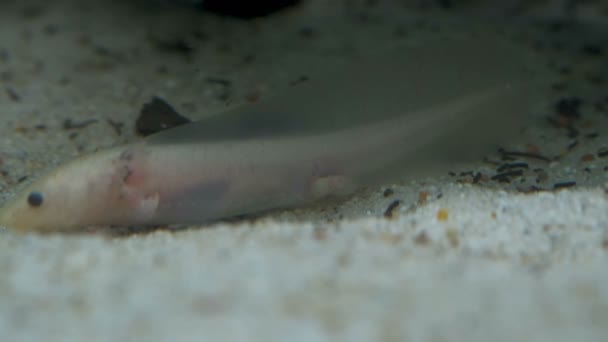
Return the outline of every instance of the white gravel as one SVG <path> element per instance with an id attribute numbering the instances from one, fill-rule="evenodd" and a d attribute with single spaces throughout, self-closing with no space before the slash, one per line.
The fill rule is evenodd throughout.
<path id="1" fill-rule="evenodd" d="M 508 184 L 490 180 L 496 167 L 480 162 L 467 168 L 489 176 L 472 185 L 472 176 L 445 176 L 368 189 L 345 201 L 289 211 L 277 211 L 256 220 L 190 228 L 112 235 L 107 228 L 78 235 L 20 235 L 0 230 L 0 341 L 230 341 L 250 340 L 265 341 L 608 341 L 608 199 L 605 189 L 605 159 L 597 156 L 597 150 L 608 145 L 602 99 L 608 104 L 606 86 L 589 79 L 596 75 L 607 80 L 608 39 L 600 35 L 602 1 L 589 1 L 570 16 L 593 24 L 577 24 L 553 33 L 529 19 L 533 16 L 550 19 L 562 14 L 551 1 L 537 2 L 530 11 L 515 0 L 500 8 L 501 13 L 517 8 L 518 16 L 483 24 L 476 20 L 463 20 L 459 15 L 488 11 L 488 6 L 475 10 L 473 1 L 463 9 L 435 10 L 393 1 L 345 6 L 342 1 L 311 1 L 302 8 L 252 22 L 220 18 L 153 2 L 55 0 L 46 2 L 10 1 L 0 4 L 0 102 L 0 183 L 4 200 L 44 170 L 78 154 L 135 139 L 131 130 L 140 106 L 156 94 L 168 100 L 181 114 L 194 118 L 210 114 L 226 105 L 218 98 L 224 90 L 206 80 L 213 76 L 231 80 L 229 103 L 243 103 L 249 95 L 270 93 L 298 78 L 304 64 L 346 58 L 363 49 L 457 31 L 494 30 L 547 46 L 564 44 L 564 50 L 546 50 L 548 61 L 565 90 L 549 90 L 537 117 L 553 116 L 553 105 L 561 98 L 582 97 L 577 138 L 540 120 L 532 120 L 524 137 L 512 147 L 516 150 L 535 145 L 543 154 L 563 156 L 558 163 L 526 160 L 530 167 Z M 192 53 L 176 53 L 158 46 L 182 40 L 194 47 Z M 61 124 L 68 118 L 76 122 L 98 120 L 85 128 L 65 130 Z M 580 52 L 583 44 L 594 44 L 604 50 L 601 57 Z M 554 183 L 576 181 L 576 186 L 554 192 Z M 400 200 L 390 219 L 383 215 L 390 203 Z M 119 135 L 106 120 L 125 124 Z"/>

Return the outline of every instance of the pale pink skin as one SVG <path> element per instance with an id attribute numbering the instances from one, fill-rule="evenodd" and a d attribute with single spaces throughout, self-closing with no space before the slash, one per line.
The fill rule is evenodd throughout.
<path id="1" fill-rule="evenodd" d="M 400 118 L 322 135 L 274 139 L 245 140 L 232 142 L 196 144 L 148 144 L 144 142 L 99 152 L 73 161 L 34 183 L 0 212 L 0 224 L 18 231 L 44 231 L 71 230 L 94 225 L 171 224 L 200 223 L 226 217 L 280 207 L 287 207 L 305 203 L 334 194 L 345 194 L 370 182 L 374 174 L 406 155 L 411 163 L 419 165 L 426 161 L 435 162 L 433 158 L 454 143 L 449 133 L 445 142 L 441 135 L 459 125 L 466 126 L 471 122 L 462 122 L 462 114 L 472 108 L 487 110 L 499 101 L 512 101 L 522 95 L 516 88 L 503 87 L 447 104 L 450 114 L 446 115 L 444 106 L 436 106 L 417 116 L 418 120 Z M 32 190 L 44 194 L 44 203 L 37 208 L 27 204 L 27 196 Z"/>
<path id="2" fill-rule="evenodd" d="M 275 99 L 236 110 L 231 114 L 275 113 L 299 119 L 308 115 L 322 123 L 345 117 L 343 113 L 366 117 L 365 124 L 332 126 L 331 130 L 297 131 L 290 135 L 268 134 L 268 126 L 253 124 L 250 134 L 235 138 L 200 139 L 208 122 L 204 120 L 166 131 L 135 144 L 114 148 L 76 159 L 41 178 L 0 210 L 0 225 L 19 231 L 43 231 L 74 230 L 93 225 L 141 225 L 202 223 L 232 216 L 303 204 L 332 195 L 345 195 L 360 187 L 387 181 L 385 174 L 398 172 L 400 179 L 429 174 L 433 169 L 446 173 L 454 162 L 478 158 L 493 149 L 520 126 L 519 120 L 536 100 L 532 85 L 523 69 L 517 50 L 474 40 L 404 50 L 316 83 L 311 81 Z M 43 204 L 36 206 L 28 204 L 28 195 L 34 191 L 43 194 Z M 224 123 L 231 127 L 236 122 L 228 120 Z M 492 56 L 480 60 L 478 56 Z M 283 126 L 269 127 L 278 130 Z"/>

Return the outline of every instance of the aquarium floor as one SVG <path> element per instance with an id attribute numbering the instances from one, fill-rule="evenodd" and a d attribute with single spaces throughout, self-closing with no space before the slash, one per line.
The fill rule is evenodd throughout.
<path id="1" fill-rule="evenodd" d="M 554 162 L 519 156 L 510 161 L 499 160 L 506 155 L 489 156 L 489 160 L 522 164 L 511 166 L 516 173 L 501 175 L 497 165 L 481 161 L 441 176 L 389 184 L 364 190 L 345 200 L 200 227 L 165 227 L 149 230 L 103 227 L 72 235 L 22 235 L 0 230 L 0 339 L 4 341 L 230 340 L 349 341 L 355 340 L 468 341 L 606 341 L 608 334 L 608 198 L 606 194 L 608 81 L 606 19 L 602 1 L 588 1 L 565 21 L 550 1 L 532 2 L 538 7 L 439 9 L 417 0 L 409 8 L 404 1 L 369 2 L 315 1 L 273 16 L 249 21 L 218 17 L 156 1 L 8 1 L 0 4 L 0 165 L 3 202 L 47 169 L 83 153 L 135 140 L 134 123 L 143 104 L 158 95 L 183 115 L 194 119 L 271 94 L 301 77 L 304 67 L 330 60 L 345 60 L 360 52 L 410 40 L 422 41 L 436 35 L 483 31 L 520 40 L 528 48 L 540 51 L 555 77 L 521 138 L 508 149 L 555 157 Z M 487 15 L 497 16 L 491 20 L 471 19 Z"/>

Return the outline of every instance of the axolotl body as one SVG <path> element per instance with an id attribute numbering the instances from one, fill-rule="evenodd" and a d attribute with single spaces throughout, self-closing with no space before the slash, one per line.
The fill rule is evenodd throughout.
<path id="1" fill-rule="evenodd" d="M 361 187 L 385 181 L 390 170 L 404 176 L 443 167 L 452 163 L 479 157 L 513 135 L 521 123 L 522 113 L 527 113 L 536 99 L 535 83 L 529 69 L 529 59 L 514 46 L 486 39 L 441 40 L 416 46 L 405 46 L 318 74 L 274 97 L 227 111 L 196 122 L 164 131 L 129 145 L 112 148 L 81 157 L 40 178 L 3 208 L 0 214 L 0 225 L 19 231 L 41 231 L 74 230 L 93 225 L 140 225 L 202 223 L 222 218 L 275 208 L 296 206 L 331 196 L 348 194 Z"/>

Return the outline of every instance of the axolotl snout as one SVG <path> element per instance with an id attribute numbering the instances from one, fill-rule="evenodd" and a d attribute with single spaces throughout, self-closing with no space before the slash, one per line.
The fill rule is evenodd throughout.
<path id="1" fill-rule="evenodd" d="M 0 225 L 19 231 L 73 230 L 92 225 L 171 224 L 198 223 L 280 207 L 290 207 L 330 196 L 347 194 L 360 187 L 383 181 L 388 169 L 404 176 L 454 163 L 478 157 L 517 132 L 522 114 L 538 99 L 528 66 L 529 60 L 508 44 L 485 39 L 461 39 L 404 47 L 332 71 L 286 90 L 283 94 L 156 134 L 133 144 L 109 149 L 76 159 L 34 182 L 0 211 Z"/>

